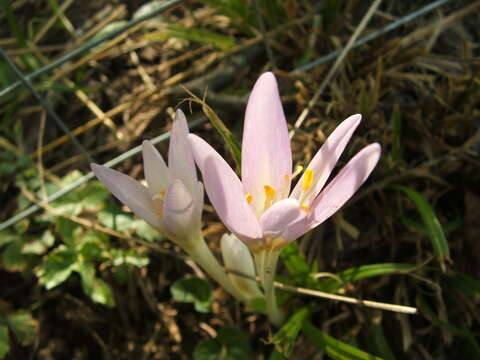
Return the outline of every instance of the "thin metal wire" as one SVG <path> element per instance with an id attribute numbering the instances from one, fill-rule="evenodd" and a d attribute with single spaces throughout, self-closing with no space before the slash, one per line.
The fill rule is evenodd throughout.
<path id="1" fill-rule="evenodd" d="M 94 178 L 93 172 L 92 171 L 46 198 L 45 203 L 53 202 L 76 188 Z M 39 205 L 35 204 L 17 214 L 0 224 L 0 231 L 5 229 L 19 221 L 20 221 L 34 213 L 42 207 Z M 139 153 L 142 151 L 142 146 L 139 145 L 107 162 L 103 165 L 110 168 Z M 151 140 L 154 145 L 162 142 L 170 138 L 170 132 L 167 132 Z M 204 123 L 208 119 L 204 117 L 191 122 L 190 128 L 194 128 Z"/>
<path id="2" fill-rule="evenodd" d="M 54 69 L 75 57 L 119 35 L 138 24 L 159 14 L 184 1 L 185 0 L 173 0 L 166 3 L 160 7 L 141 17 L 133 19 L 123 26 L 95 40 L 89 41 L 84 45 L 73 50 L 67 54 L 41 68 L 23 77 L 29 81 L 49 71 Z M 21 81 L 17 81 L 0 91 L 0 100 L 9 93 L 19 87 L 22 83 Z"/>
<path id="3" fill-rule="evenodd" d="M 34 89 L 29 80 L 25 78 L 21 72 L 10 59 L 6 53 L 0 48 L 0 56 L 4 59 L 6 63 L 20 80 L 23 84 L 30 92 L 39 104 L 45 109 L 48 114 L 56 123 L 62 130 L 70 139 L 74 145 L 82 154 L 88 162 L 94 162 L 93 158 L 89 155 L 86 149 L 84 148 L 55 111 L 52 108 L 42 96 Z"/>
<path id="4" fill-rule="evenodd" d="M 352 47 L 352 49 L 360 46 L 378 37 L 379 36 L 389 32 L 413 20 L 418 17 L 431 11 L 452 0 L 437 0 L 391 23 L 382 29 L 375 31 L 368 35 L 357 40 Z M 307 71 L 317 66 L 325 63 L 334 59 L 341 54 L 344 48 L 340 48 L 316 60 L 304 65 L 298 67 L 291 73 L 295 73 Z"/>

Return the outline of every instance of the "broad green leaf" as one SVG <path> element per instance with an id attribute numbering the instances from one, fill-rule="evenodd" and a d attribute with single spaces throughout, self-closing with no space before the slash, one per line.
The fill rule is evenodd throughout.
<path id="1" fill-rule="evenodd" d="M 86 187 L 80 190 L 79 195 L 81 203 L 84 209 L 88 211 L 95 211 L 100 209 L 104 204 L 106 200 L 110 195 L 110 194 L 106 187 L 98 181 L 87 183 Z"/>
<path id="2" fill-rule="evenodd" d="M 16 233 L 11 233 L 6 231 L 2 231 L 1 233 L 0 231 L 0 247 L 15 241 L 21 241 L 22 238 Z"/>
<path id="3" fill-rule="evenodd" d="M 10 341 L 9 336 L 8 327 L 0 324 L 0 358 L 2 358 L 6 356 L 10 350 Z"/>
<path id="4" fill-rule="evenodd" d="M 394 188 L 399 190 L 406 194 L 415 204 L 422 218 L 424 224 L 427 229 L 432 245 L 433 249 L 443 271 L 446 272 L 445 260 L 450 260 L 450 254 L 448 244 L 442 227 L 433 209 L 430 205 L 425 197 L 420 193 L 410 188 L 403 186 L 395 186 Z"/>
<path id="5" fill-rule="evenodd" d="M 295 242 L 291 242 L 281 253 L 281 257 L 288 271 L 293 278 L 293 283 L 306 287 L 311 288 L 316 286 L 317 280 L 313 279 L 309 274 L 316 272 L 317 268 L 315 262 L 311 269 L 306 260 L 304 255 L 303 255 Z M 289 283 L 291 281 L 285 280 Z"/>
<path id="6" fill-rule="evenodd" d="M 134 220 L 132 216 L 128 215 L 121 210 L 116 204 L 110 204 L 103 210 L 97 213 L 97 217 L 99 221 L 102 225 L 119 232 L 123 232 L 128 231 L 131 227 Z"/>
<path id="7" fill-rule="evenodd" d="M 82 281 L 82 285 L 85 292 L 93 301 L 109 307 L 115 307 L 115 302 L 112 291 L 109 285 L 101 279 L 96 277 L 95 264 L 88 262 L 77 263 L 76 269 L 80 276 Z"/>
<path id="8" fill-rule="evenodd" d="M 206 280 L 196 277 L 191 277 L 189 278 L 184 278 L 176 281 L 170 288 L 171 294 L 176 301 L 183 302 L 193 303 L 195 308 L 199 312 L 209 312 L 210 310 L 212 299 L 212 288 L 210 283 Z"/>
<path id="9" fill-rule="evenodd" d="M 158 241 L 162 239 L 162 237 L 160 233 L 154 228 L 148 224 L 148 223 L 141 219 L 137 219 L 133 221 L 132 221 L 130 225 L 131 225 L 130 229 L 133 229 L 138 236 L 150 242 Z"/>
<path id="10" fill-rule="evenodd" d="M 25 243 L 22 248 L 22 254 L 30 254 L 41 255 L 45 253 L 54 243 L 55 239 L 53 235 L 49 229 L 42 234 L 41 238 L 36 238 L 32 241 Z"/>
<path id="11" fill-rule="evenodd" d="M 48 290 L 64 282 L 71 274 L 74 269 L 75 271 L 75 263 L 77 259 L 77 255 L 72 249 L 68 249 L 61 245 L 57 250 L 48 255 L 44 260 L 43 265 L 37 272 L 37 276 L 39 276 L 40 281 Z"/>
<path id="12" fill-rule="evenodd" d="M 282 327 L 273 337 L 273 342 L 275 346 L 276 351 L 283 354 L 287 359 L 291 354 L 293 350 L 299 333 L 302 328 L 304 323 L 308 318 L 310 314 L 310 310 L 306 307 L 303 307 L 290 317 L 286 323 Z"/>
<path id="13" fill-rule="evenodd" d="M 6 320 L 9 327 L 15 336 L 18 342 L 22 344 L 28 344 L 34 340 L 38 333 L 38 324 L 36 320 L 32 317 L 30 312 L 22 310 L 17 311 L 7 315 Z"/>
<path id="14" fill-rule="evenodd" d="M 335 360 L 381 360 L 382 358 L 373 355 L 365 352 L 355 347 L 338 340 L 324 333 L 307 321 L 305 322 L 302 330 L 309 340 L 313 343 L 320 349 L 326 353 L 329 357 Z"/>
<path id="15" fill-rule="evenodd" d="M 219 330 L 217 336 L 214 340 L 205 340 L 200 342 L 196 347 L 193 354 L 193 359 L 196 360 L 248 360 L 252 359 L 252 353 L 247 335 L 240 329 L 233 327 L 224 327 Z"/>
<path id="16" fill-rule="evenodd" d="M 95 278 L 92 285 L 92 290 L 90 294 L 89 294 L 91 298 L 94 302 L 99 303 L 108 307 L 115 307 L 115 299 L 111 288 L 106 282 L 99 278 Z"/>
<path id="17" fill-rule="evenodd" d="M 254 297 L 254 298 L 250 300 L 249 305 L 252 309 L 253 311 L 260 312 L 265 312 L 266 310 L 266 302 L 264 297 L 259 297 L 261 296 L 257 297 Z"/>
<path id="18" fill-rule="evenodd" d="M 6 247 L 3 251 L 2 255 L 2 259 L 4 267 L 9 271 L 22 271 L 26 269 L 27 265 L 27 261 L 26 257 L 22 253 L 22 242 L 18 241 L 13 242 L 6 246 Z"/>
<path id="19" fill-rule="evenodd" d="M 68 219 L 61 217 L 59 217 L 57 221 L 58 233 L 64 243 L 68 245 L 74 247 L 76 238 L 80 235 L 83 230 L 80 225 Z"/>
<path id="20" fill-rule="evenodd" d="M 343 282 L 341 282 L 334 278 L 329 278 L 321 281 L 317 287 L 317 289 L 327 292 L 333 293 L 343 286 L 344 283 L 354 282 L 362 279 L 405 272 L 415 269 L 415 265 L 400 263 L 381 263 L 379 264 L 371 264 L 348 269 L 336 274 Z"/>

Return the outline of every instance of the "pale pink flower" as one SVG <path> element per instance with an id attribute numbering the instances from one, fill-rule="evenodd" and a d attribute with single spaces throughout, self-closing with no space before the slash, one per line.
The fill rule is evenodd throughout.
<path id="1" fill-rule="evenodd" d="M 182 111 L 178 109 L 173 123 L 168 156 L 168 167 L 160 154 L 149 140 L 143 141 L 143 157 L 145 177 L 148 187 L 130 177 L 115 170 L 96 164 L 91 165 L 92 170 L 97 177 L 110 191 L 118 199 L 127 206 L 138 216 L 143 219 L 173 241 L 186 246 L 190 239 L 195 239 L 201 237 L 201 216 L 203 205 L 203 185 L 198 181 L 193 158 L 188 140 L 188 127 L 185 116 Z"/>
<path id="2" fill-rule="evenodd" d="M 354 156 L 326 187 L 324 186 L 350 138 L 360 122 L 361 115 L 353 115 L 345 120 L 336 128 L 313 158 L 293 190 L 291 192 L 292 170 L 292 158 L 287 126 L 278 90 L 276 79 L 272 73 L 266 72 L 258 79 L 249 98 L 245 118 L 242 148 L 242 179 L 241 181 L 224 159 L 205 141 L 194 135 L 189 135 L 196 164 L 200 169 L 208 196 L 219 216 L 228 229 L 255 251 L 267 248 L 279 250 L 289 243 L 323 222 L 344 205 L 368 177 L 378 162 L 381 151 L 379 144 L 374 143 L 367 146 Z"/>

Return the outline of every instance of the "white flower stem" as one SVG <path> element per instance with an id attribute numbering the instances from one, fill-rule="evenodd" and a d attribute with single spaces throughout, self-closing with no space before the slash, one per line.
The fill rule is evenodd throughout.
<path id="1" fill-rule="evenodd" d="M 278 308 L 275 293 L 274 280 L 279 254 L 279 250 L 263 249 L 254 254 L 255 261 L 258 275 L 259 275 L 265 294 L 266 308 L 266 312 L 270 320 L 274 325 L 279 326 L 284 322 L 284 316 Z"/>
<path id="2" fill-rule="evenodd" d="M 206 243 L 203 237 L 201 235 L 193 241 L 191 241 L 191 246 L 187 247 L 183 247 L 184 249 L 197 264 L 200 265 L 205 272 L 216 281 L 229 293 L 240 301 L 246 302 L 247 300 L 244 296 L 235 289 L 227 275 L 226 271 L 220 264 Z"/>

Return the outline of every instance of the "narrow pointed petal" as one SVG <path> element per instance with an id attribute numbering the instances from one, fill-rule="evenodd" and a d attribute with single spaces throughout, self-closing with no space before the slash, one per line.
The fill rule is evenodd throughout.
<path id="1" fill-rule="evenodd" d="M 143 143 L 143 150 L 142 148 L 143 158 L 144 172 L 147 183 L 150 190 L 152 194 L 157 194 L 161 192 L 166 190 L 170 181 L 170 176 L 169 171 L 162 156 L 150 141 L 146 140 Z"/>
<path id="2" fill-rule="evenodd" d="M 291 151 L 287 125 L 281 102 L 275 77 L 270 71 L 260 76 L 255 85 L 250 95 L 246 111 L 242 147 L 242 181 L 246 191 L 252 195 L 253 204 L 258 214 L 262 212 L 265 199 L 264 186 L 269 184 L 279 195 L 283 194 L 283 198 L 287 196 L 290 190 L 290 180 L 292 169 Z"/>
<path id="3" fill-rule="evenodd" d="M 260 223 L 265 237 L 280 238 L 284 238 L 284 235 L 288 228 L 292 226 L 306 218 L 306 213 L 301 209 L 297 200 L 293 199 L 284 199 L 274 204 L 264 213 L 260 219 Z"/>
<path id="4" fill-rule="evenodd" d="M 255 278 L 255 269 L 253 259 L 247 246 L 234 235 L 225 233 L 221 239 L 221 249 L 225 267 L 228 269 L 237 271 Z M 255 280 L 253 280 L 233 274 L 228 274 L 235 288 L 243 295 L 249 298 L 262 295 Z"/>
<path id="5" fill-rule="evenodd" d="M 363 183 L 368 177 L 375 167 L 380 157 L 381 149 L 379 144 L 375 143 L 365 147 L 354 157 L 346 165 L 338 174 L 327 186 L 314 201 L 312 205 L 313 217 L 313 227 L 321 223 L 334 214 L 338 209 L 344 205 Z"/>
<path id="6" fill-rule="evenodd" d="M 358 126 L 361 120 L 361 114 L 357 114 L 352 116 L 351 116 L 338 125 L 311 161 L 307 168 L 313 170 L 314 178 L 312 183 L 307 193 L 308 204 L 318 195 L 325 184 L 339 158 L 343 152 L 354 131 Z M 297 199 L 301 196 L 305 178 L 305 173 L 304 173 L 292 192 L 291 197 Z"/>
<path id="7" fill-rule="evenodd" d="M 168 236 L 172 237 L 172 240 L 186 240 L 192 237 L 194 232 L 200 230 L 200 220 L 197 215 L 195 202 L 189 191 L 180 179 L 175 179 L 169 186 L 164 199 L 164 217 L 163 221 L 165 232 Z"/>
<path id="8" fill-rule="evenodd" d="M 181 110 L 177 110 L 173 123 L 171 131 L 171 137 L 168 156 L 168 165 L 173 179 L 181 179 L 192 194 L 196 192 L 197 182 L 197 176 L 193 157 L 188 139 L 189 130 L 188 129 L 188 125 L 184 114 Z"/>
<path id="9" fill-rule="evenodd" d="M 129 176 L 103 166 L 95 164 L 91 164 L 92 170 L 96 176 L 109 190 L 115 197 L 128 207 L 139 217 L 143 219 L 154 227 L 161 228 L 161 223 L 159 218 L 155 213 L 155 206 L 151 194 L 147 188 Z"/>
<path id="10" fill-rule="evenodd" d="M 230 231 L 236 234 L 241 240 L 246 242 L 253 241 L 261 237 L 261 230 L 257 220 L 252 210 L 246 201 L 244 189 L 238 177 L 226 162 L 213 148 L 200 138 L 194 135 L 189 135 L 193 153 L 197 164 L 202 174 L 205 188 L 210 200 L 222 221 Z"/>

